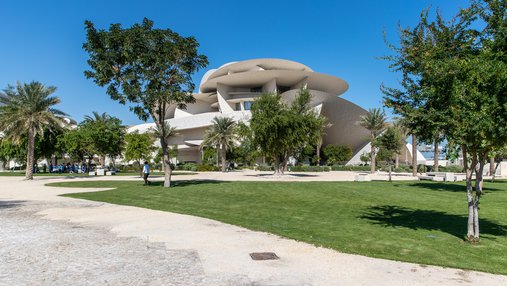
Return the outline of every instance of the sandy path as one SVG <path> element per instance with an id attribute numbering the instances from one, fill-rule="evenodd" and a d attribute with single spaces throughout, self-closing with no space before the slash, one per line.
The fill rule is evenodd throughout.
<path id="1" fill-rule="evenodd" d="M 121 237 L 129 238 L 134 237 L 144 241 L 164 243 L 167 249 L 174 251 L 183 250 L 198 254 L 200 265 L 192 267 L 202 267 L 205 281 L 207 285 L 397 285 L 507 285 L 507 276 L 494 275 L 485 273 L 391 261 L 341 253 L 265 233 L 251 231 L 238 227 L 203 218 L 131 207 L 86 202 L 87 207 L 77 204 L 84 201 L 58 197 L 60 193 L 91 191 L 90 189 L 74 189 L 43 187 L 46 182 L 70 179 L 39 179 L 33 182 L 25 182 L 18 178 L 0 177 L 0 200 L 37 201 L 52 202 L 37 213 L 47 219 L 59 221 L 64 220 L 73 225 L 80 226 L 90 230 L 109 230 Z M 274 252 L 282 259 L 274 261 L 254 261 L 249 258 L 249 252 L 268 251 Z M 211 174 L 206 176 L 198 175 L 202 179 L 217 179 L 221 175 Z M 174 179 L 185 179 L 186 176 L 178 176 Z M 117 177 L 113 179 L 130 179 L 123 177 Z M 15 236 L 22 234 L 11 233 Z"/>

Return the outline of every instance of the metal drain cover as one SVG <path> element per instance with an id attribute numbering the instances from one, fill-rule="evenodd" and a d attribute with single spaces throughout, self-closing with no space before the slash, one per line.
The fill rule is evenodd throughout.
<path id="1" fill-rule="evenodd" d="M 276 253 L 271 252 L 255 252 L 249 254 L 252 259 L 255 260 L 276 260 L 280 258 L 275 254 Z"/>

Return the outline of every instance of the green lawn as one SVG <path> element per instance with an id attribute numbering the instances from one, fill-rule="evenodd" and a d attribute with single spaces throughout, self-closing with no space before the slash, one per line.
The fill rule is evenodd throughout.
<path id="1" fill-rule="evenodd" d="M 50 176 L 54 177 L 65 176 L 88 177 L 88 174 L 78 174 L 64 173 L 60 174 L 56 173 L 35 173 L 34 176 Z M 6 171 L 2 172 L 0 172 L 0 176 L 25 176 L 25 172 L 17 171 L 12 172 Z M 139 176 L 139 172 L 119 172 L 114 175 L 117 176 Z M 193 175 L 198 173 L 187 171 L 173 171 L 172 175 Z M 154 172 L 150 174 L 151 177 L 156 176 L 162 176 L 165 174 L 162 172 Z"/>
<path id="2" fill-rule="evenodd" d="M 466 230 L 466 198 L 463 183 L 407 182 L 367 182 L 363 183 L 349 182 L 223 182 L 194 180 L 175 182 L 175 187 L 166 190 L 159 185 L 143 186 L 141 182 L 111 181 L 66 182 L 49 185 L 71 187 L 109 187 L 117 189 L 100 192 L 72 194 L 66 196 L 201 216 L 244 227 L 268 232 L 345 252 L 396 260 L 477 270 L 507 275 L 507 182 L 485 183 L 485 194 L 481 201 L 481 242 L 475 246 L 463 241 Z"/>

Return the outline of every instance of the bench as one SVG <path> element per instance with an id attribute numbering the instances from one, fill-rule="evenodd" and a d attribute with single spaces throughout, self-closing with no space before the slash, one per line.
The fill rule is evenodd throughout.
<path id="1" fill-rule="evenodd" d="M 455 174 L 450 172 L 428 172 L 427 175 L 430 176 L 434 176 L 443 177 L 445 182 L 454 182 L 455 180 Z"/>
<path id="2" fill-rule="evenodd" d="M 445 177 L 441 176 L 433 176 L 425 175 L 427 176 L 421 175 L 419 176 L 418 176 L 420 180 L 428 180 L 442 182 L 444 181 Z"/>
<path id="3" fill-rule="evenodd" d="M 456 182 L 461 181 L 465 181 L 466 179 L 466 175 L 464 174 L 455 174 L 454 177 L 454 179 Z"/>
<path id="4" fill-rule="evenodd" d="M 90 171 L 89 174 L 89 176 L 95 176 L 96 175 L 95 171 Z"/>
<path id="5" fill-rule="evenodd" d="M 114 175 L 117 173 L 114 171 L 106 171 L 105 175 L 108 176 Z"/>
<path id="6" fill-rule="evenodd" d="M 370 174 L 366 173 L 360 173 L 355 175 L 355 181 L 360 182 L 362 182 L 371 181 Z"/>

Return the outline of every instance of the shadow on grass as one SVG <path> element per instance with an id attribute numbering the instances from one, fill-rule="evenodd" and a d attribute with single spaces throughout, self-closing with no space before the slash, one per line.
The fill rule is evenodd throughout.
<path id="1" fill-rule="evenodd" d="M 371 223 L 387 227 L 403 227 L 415 230 L 422 229 L 432 231 L 441 231 L 462 239 L 465 233 L 467 221 L 467 216 L 449 214 L 444 212 L 429 210 L 412 209 L 391 205 L 369 207 L 367 210 L 360 218 L 370 221 Z M 481 234 L 486 235 L 499 236 L 503 236 L 507 235 L 507 226 L 499 224 L 493 221 L 486 219 L 480 219 L 480 226 Z"/>
<path id="2" fill-rule="evenodd" d="M 208 184 L 212 184 L 227 183 L 227 182 L 216 180 L 210 180 L 204 179 L 200 180 L 198 179 L 196 180 L 184 180 L 172 181 L 171 183 L 171 187 L 182 187 L 195 185 Z M 164 182 L 162 181 L 152 181 L 149 186 L 163 186 Z"/>
<path id="3" fill-rule="evenodd" d="M 414 187 L 423 188 L 431 190 L 440 191 L 457 192 L 461 192 L 465 193 L 466 191 L 466 187 L 464 182 L 461 184 L 448 183 L 426 182 L 419 182 L 415 183 L 409 184 L 409 186 Z M 484 192 L 500 191 L 504 191 L 505 190 L 499 188 L 493 187 L 484 186 L 483 189 Z"/>
<path id="4" fill-rule="evenodd" d="M 16 200 L 12 201 L 0 201 L 0 209 L 4 209 L 13 208 L 23 205 L 26 201 Z"/>

